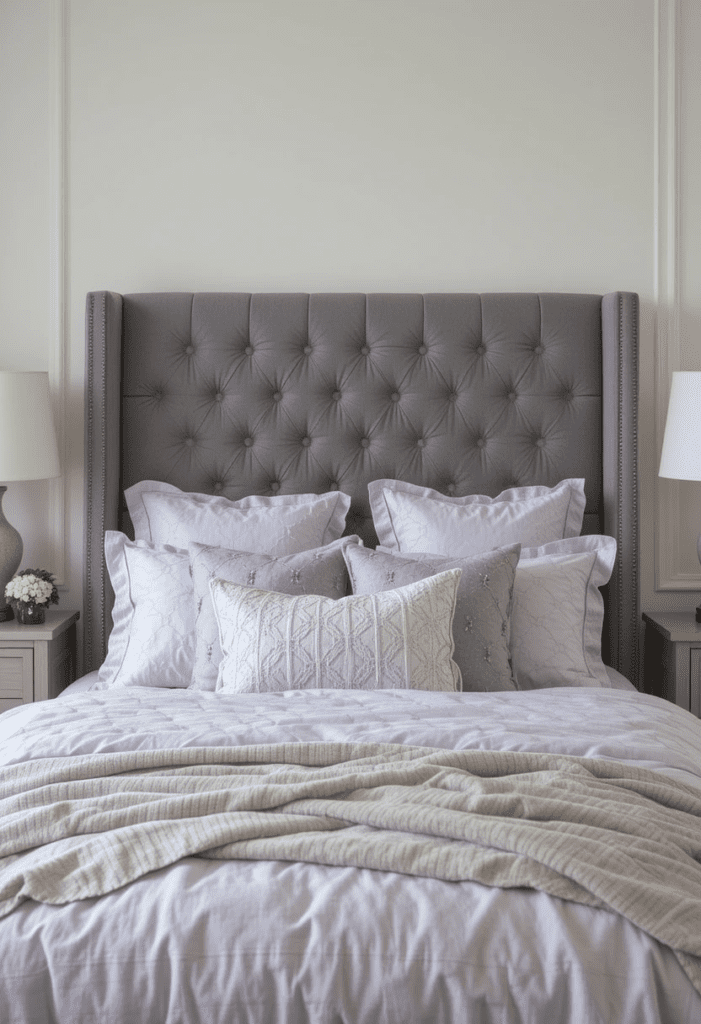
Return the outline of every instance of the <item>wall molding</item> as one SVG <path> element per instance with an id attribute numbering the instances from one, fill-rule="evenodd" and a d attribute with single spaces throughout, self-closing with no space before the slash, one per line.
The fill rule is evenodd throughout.
<path id="1" fill-rule="evenodd" d="M 67 491 L 66 400 L 68 345 L 67 316 L 68 303 L 67 298 L 68 276 L 67 265 L 67 140 L 68 122 L 67 99 L 67 34 L 68 0 L 50 0 L 50 80 L 52 88 L 50 118 L 50 271 L 49 378 L 54 407 L 54 416 L 62 475 L 48 482 L 47 526 L 53 570 L 59 586 L 66 586 L 67 516 Z"/>
<path id="2" fill-rule="evenodd" d="M 680 484 L 676 481 L 658 478 L 656 471 L 661 451 L 672 373 L 681 368 L 680 320 L 681 316 L 680 271 L 681 234 L 680 201 L 681 142 L 680 135 L 681 113 L 680 64 L 681 0 L 655 0 L 655 94 L 656 100 L 654 150 L 655 154 L 655 236 L 654 285 L 656 310 L 655 341 L 655 590 L 701 590 L 701 567 L 694 573 L 682 567 L 680 552 Z"/>

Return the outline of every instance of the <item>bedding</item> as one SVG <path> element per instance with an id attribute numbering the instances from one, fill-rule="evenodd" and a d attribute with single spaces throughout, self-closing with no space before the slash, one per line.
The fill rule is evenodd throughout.
<path id="1" fill-rule="evenodd" d="M 616 558 L 616 541 L 611 537 L 588 535 L 554 542 L 537 547 L 522 547 L 514 577 L 508 636 L 509 650 L 516 687 L 522 689 L 569 685 L 610 686 L 610 678 L 601 657 L 601 640 L 604 615 L 604 605 L 601 588 L 609 582 Z M 439 560 L 434 554 L 417 552 L 402 556 L 402 564 L 449 567 L 462 564 L 460 559 L 446 557 Z M 493 630 L 500 625 L 500 614 L 496 608 L 487 604 L 484 613 Z M 377 558 L 398 558 L 398 552 L 381 547 L 377 550 Z M 368 555 L 354 556 L 357 561 Z"/>
<path id="2" fill-rule="evenodd" d="M 326 687 L 368 689 L 397 688 L 451 691 L 460 688 L 460 671 L 452 658 L 454 647 L 452 628 L 460 570 L 454 569 L 375 595 L 357 595 L 331 599 L 315 595 L 290 596 L 214 578 L 210 582 L 210 591 L 217 619 L 223 656 L 218 672 L 217 689 L 226 692 L 264 692 Z"/>
<path id="3" fill-rule="evenodd" d="M 251 496 L 235 501 L 217 495 L 183 492 L 173 485 L 146 479 L 126 489 L 124 495 L 134 530 L 134 539 L 186 549 L 191 541 L 250 551 L 260 551 L 270 555 L 284 555 L 320 546 L 337 539 L 343 534 L 351 497 L 340 492 L 320 494 L 292 494 L 268 496 Z"/>
<path id="4" fill-rule="evenodd" d="M 317 548 L 286 556 L 276 556 L 226 549 L 200 544 L 190 544 L 189 551 L 194 607 L 195 658 L 191 685 L 198 689 L 215 690 L 222 655 L 217 621 L 209 589 L 210 581 L 214 578 L 292 595 L 313 594 L 329 598 L 339 598 L 347 593 L 349 583 L 343 553 L 348 546 L 359 546 L 360 537 L 351 535 Z"/>
<path id="5" fill-rule="evenodd" d="M 432 489 L 397 480 L 378 479 L 368 485 L 373 521 L 381 546 L 405 553 L 416 551 L 444 555 L 469 556 L 495 547 L 516 543 L 531 547 L 580 535 L 586 502 L 583 479 L 567 479 L 552 487 L 542 485 L 512 488 L 503 491 L 494 498 L 483 495 L 450 496 Z"/>
<path id="6" fill-rule="evenodd" d="M 56 905 L 26 898 L 0 921 L 0 1019 L 16 1022 L 59 1020 L 125 1022 L 346 1020 L 351 1021 L 544 1021 L 691 1022 L 697 1020 L 701 1000 L 689 976 L 695 967 L 620 913 L 599 905 L 585 905 L 534 889 L 412 876 L 401 871 L 286 860 L 284 856 L 257 860 L 187 856 L 102 895 Z M 563 688 L 528 692 L 466 693 L 319 690 L 237 695 L 177 689 L 138 688 L 81 693 L 15 709 L 0 716 L 0 784 L 12 779 L 28 793 L 24 772 L 62 771 L 64 778 L 86 775 L 91 759 L 105 766 L 126 763 L 144 791 L 164 750 L 173 764 L 226 757 L 247 761 L 252 747 L 262 745 L 278 764 L 281 744 L 348 753 L 354 744 L 401 744 L 402 764 L 417 747 L 430 747 L 437 764 L 465 751 L 474 765 L 514 756 L 516 768 L 555 754 L 538 795 L 554 804 L 562 755 L 594 759 L 600 773 L 617 776 L 627 793 L 637 770 L 697 803 L 701 797 L 701 733 L 697 719 L 658 698 L 608 689 Z M 440 805 L 455 805 L 461 789 L 448 768 L 442 785 L 423 786 L 435 826 Z M 476 809 L 498 801 L 494 830 L 502 850 L 507 822 L 499 783 L 478 786 Z M 301 812 L 287 817 L 321 816 L 318 795 L 288 808 Z M 218 778 L 203 770 L 189 785 L 202 794 Z M 412 839 L 411 825 L 390 843 L 393 857 Z M 617 832 L 616 814 L 600 812 L 599 828 Z M 273 790 L 287 769 L 278 767 L 257 794 Z M 612 855 L 599 865 L 613 887 Z M 182 769 L 157 779 L 172 790 Z M 477 862 L 489 864 L 489 848 L 477 843 Z M 684 870 L 696 879 L 700 870 L 687 854 Z M 517 881 L 528 868 L 528 858 L 516 858 Z M 375 810 L 355 795 L 356 815 Z M 499 856 L 491 870 L 505 871 L 510 859 Z M 659 926 L 681 920 L 678 906 Z M 349 826 L 375 835 L 374 824 Z M 264 766 L 247 763 L 254 780 Z M 394 764 L 383 755 L 379 776 Z M 648 838 L 633 840 L 644 854 Z M 308 786 L 309 768 L 296 781 Z M 700 936 L 691 917 L 692 939 Z M 438 847 L 454 847 L 444 836 Z"/>
<path id="7" fill-rule="evenodd" d="M 454 657 L 461 673 L 463 690 L 483 691 L 516 689 L 511 660 L 511 615 L 515 576 L 521 545 L 513 545 L 468 558 L 444 558 L 428 555 L 418 558 L 359 547 L 345 549 L 344 554 L 354 594 L 367 594 L 387 590 L 451 568 L 459 568 L 462 574 L 458 585 L 453 623 Z"/>

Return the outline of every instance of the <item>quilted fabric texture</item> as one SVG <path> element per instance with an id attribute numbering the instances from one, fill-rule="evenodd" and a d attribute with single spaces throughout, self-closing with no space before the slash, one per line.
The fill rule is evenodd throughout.
<path id="1" fill-rule="evenodd" d="M 351 498 L 339 492 L 320 494 L 287 495 L 277 497 L 251 496 L 236 502 L 217 496 L 183 492 L 170 484 L 145 480 L 125 490 L 125 497 L 135 531 L 135 539 L 157 544 L 168 544 L 185 550 L 192 541 L 278 555 L 301 551 L 331 542 L 342 535 Z"/>
<path id="2" fill-rule="evenodd" d="M 336 601 L 318 596 L 288 596 L 215 579 L 210 584 L 224 656 L 220 666 L 217 689 L 227 692 L 265 692 L 309 688 L 366 689 L 390 688 L 453 691 L 460 688 L 460 673 L 453 659 L 452 622 L 460 570 L 452 570 L 400 588 L 376 595 L 344 597 Z"/>
<path id="3" fill-rule="evenodd" d="M 590 535 L 523 550 L 515 578 L 511 641 L 512 659 L 520 690 L 552 686 L 599 686 L 608 688 L 611 684 L 601 657 L 601 640 L 604 606 L 600 588 L 609 581 L 616 557 L 616 541 L 609 537 Z"/>
<path id="4" fill-rule="evenodd" d="M 553 485 L 566 477 L 586 477 L 589 532 L 601 532 L 601 296 L 544 294 L 316 294 L 178 293 L 123 296 L 124 368 L 122 475 L 125 487 L 145 479 L 163 479 L 183 489 L 239 499 L 245 496 L 340 490 L 353 495 L 347 532 L 359 534 L 370 547 L 377 543 L 369 513 L 367 483 L 390 476 L 430 486 L 448 495 L 491 494 L 522 484 Z"/>
<path id="5" fill-rule="evenodd" d="M 506 490 L 493 499 L 483 495 L 452 497 L 443 495 L 434 490 L 397 480 L 376 480 L 369 485 L 370 502 L 376 530 L 382 546 L 402 552 L 427 552 L 445 555 L 472 555 L 497 546 L 519 543 L 533 547 L 564 538 L 578 536 L 581 530 L 585 504 L 584 479 L 567 479 L 554 487 L 534 486 Z"/>
<path id="6" fill-rule="evenodd" d="M 188 687 L 191 682 L 195 651 L 193 592 L 188 553 L 170 546 L 155 546 L 142 542 L 132 542 L 121 532 L 109 531 L 105 533 L 105 559 L 115 595 L 112 631 L 110 635 L 107 656 L 99 671 L 96 690 L 118 686 Z"/>
<path id="7" fill-rule="evenodd" d="M 375 593 L 402 586 L 452 568 L 460 568 L 461 576 L 457 591 L 453 630 L 455 646 L 454 658 L 461 672 L 463 691 L 516 690 L 516 684 L 512 671 L 510 651 L 510 619 L 515 574 L 521 545 L 514 545 L 467 558 L 442 557 L 424 554 L 411 557 L 353 546 L 344 550 L 354 594 Z"/>
<path id="8" fill-rule="evenodd" d="M 349 546 L 359 546 L 360 538 L 353 536 L 338 540 L 328 545 L 292 555 L 276 557 L 258 553 L 244 552 L 197 544 L 190 545 L 189 551 L 193 582 L 196 647 L 192 685 L 195 689 L 214 690 L 222 657 L 218 626 L 209 588 L 210 579 L 218 577 L 227 581 L 292 595 L 315 594 L 335 599 L 345 596 L 348 590 L 348 577 L 342 551 Z"/>

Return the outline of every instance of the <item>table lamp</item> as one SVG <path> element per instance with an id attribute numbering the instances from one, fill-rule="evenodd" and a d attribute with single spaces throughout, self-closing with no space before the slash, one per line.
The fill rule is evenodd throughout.
<path id="1" fill-rule="evenodd" d="M 674 371 L 673 375 L 659 470 L 660 477 L 682 480 L 701 481 L 701 371 Z M 701 604 L 696 609 L 696 621 L 701 623 Z M 697 542 L 698 557 L 701 562 L 701 535 Z"/>
<path id="2" fill-rule="evenodd" d="M 58 452 L 50 399 L 48 372 L 22 372 L 0 371 L 0 481 L 23 481 L 55 477 L 60 474 Z M 8 487 L 0 485 L 0 621 L 13 619 L 13 612 L 5 598 L 5 587 L 15 574 L 21 561 L 23 546 L 20 534 L 6 519 L 2 509 L 2 499 Z"/>

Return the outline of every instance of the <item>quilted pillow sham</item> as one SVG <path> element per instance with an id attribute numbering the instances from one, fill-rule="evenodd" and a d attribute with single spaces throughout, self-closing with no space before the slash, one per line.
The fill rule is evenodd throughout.
<path id="1" fill-rule="evenodd" d="M 451 570 L 400 588 L 375 595 L 346 597 L 335 600 L 313 595 L 289 596 L 248 587 L 215 578 L 209 582 L 223 653 L 216 689 L 227 692 L 265 692 L 315 688 L 370 689 L 391 688 L 454 691 L 460 688 L 460 673 L 453 659 L 452 622 L 460 570 Z"/>
<path id="2" fill-rule="evenodd" d="M 94 690 L 121 686 L 188 687 L 194 667 L 195 639 L 193 624 L 193 592 L 188 552 L 167 545 L 154 546 L 141 541 L 133 542 L 120 532 L 106 531 L 105 536 L 105 558 L 114 593 L 113 622 L 106 659 L 100 669 Z"/>
<path id="3" fill-rule="evenodd" d="M 125 490 L 125 497 L 136 538 L 154 544 L 168 544 L 184 550 L 193 542 L 276 555 L 284 555 L 318 547 L 337 539 L 343 534 L 351 497 L 338 491 L 321 494 L 284 495 L 268 497 L 250 496 L 235 502 L 220 496 L 183 492 L 172 485 L 156 481 L 142 481 Z"/>
<path id="4" fill-rule="evenodd" d="M 504 491 L 495 498 L 479 495 L 450 497 L 432 489 L 396 480 L 381 479 L 371 482 L 368 486 L 373 522 L 382 547 L 404 553 L 422 552 L 451 556 L 469 556 L 497 547 L 517 543 L 534 546 L 580 535 L 585 505 L 584 479 L 567 479 L 553 487 L 539 486 L 512 488 Z"/>
<path id="5" fill-rule="evenodd" d="M 344 550 L 361 544 L 360 538 L 355 535 L 341 538 L 325 546 L 286 556 L 271 556 L 258 553 L 245 552 L 191 543 L 189 550 L 194 596 L 195 658 L 191 686 L 196 689 L 215 690 L 222 655 L 218 626 L 209 588 L 209 581 L 217 576 L 227 581 L 292 595 L 303 594 L 315 594 L 335 599 L 345 596 L 348 590 L 348 576 L 343 555 Z"/>
<path id="6" fill-rule="evenodd" d="M 600 590 L 610 579 L 615 562 L 617 546 L 613 537 L 587 535 L 532 548 L 523 548 L 515 579 L 511 641 L 512 658 L 519 689 L 531 689 L 552 686 L 589 686 L 611 688 L 611 682 L 601 657 L 601 641 L 605 604 Z"/>
<path id="7" fill-rule="evenodd" d="M 463 691 L 516 690 L 510 655 L 510 622 L 515 573 L 521 546 L 517 544 L 465 558 L 424 555 L 422 559 L 357 546 L 347 547 L 344 554 L 354 594 L 372 594 L 408 584 L 449 569 L 460 568 L 461 576 L 457 589 L 453 631 L 455 647 L 454 659 L 461 672 Z"/>

